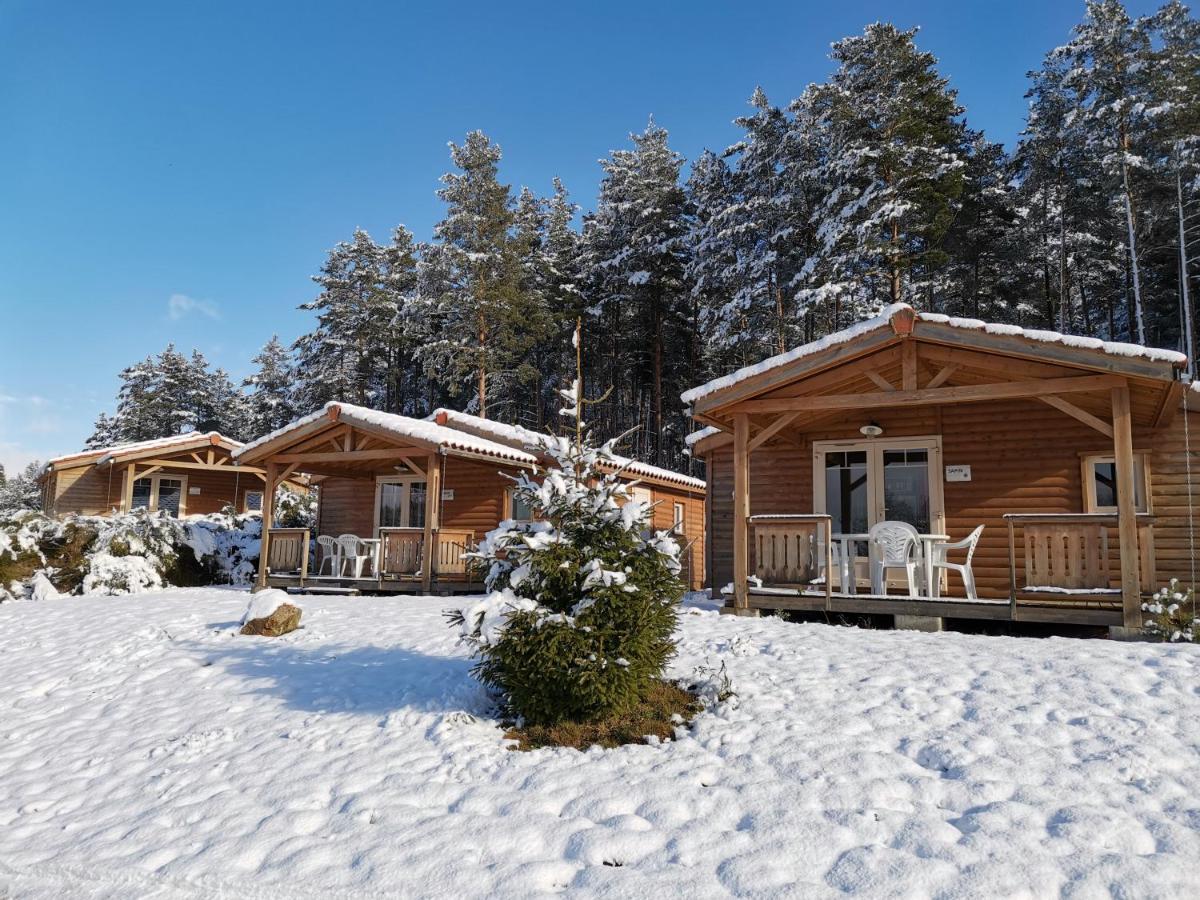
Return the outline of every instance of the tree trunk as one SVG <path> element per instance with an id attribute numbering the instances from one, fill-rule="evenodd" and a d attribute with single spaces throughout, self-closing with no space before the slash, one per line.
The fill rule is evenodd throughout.
<path id="1" fill-rule="evenodd" d="M 1127 150 L 1128 137 L 1122 137 L 1122 160 L 1121 165 L 1124 194 L 1129 254 L 1131 270 L 1133 298 L 1133 309 L 1136 328 L 1137 342 L 1143 345 L 1147 344 L 1140 286 L 1140 277 L 1136 243 L 1134 210 L 1128 172 L 1128 167 L 1124 154 Z"/>
<path id="2" fill-rule="evenodd" d="M 653 311 L 653 358 L 652 362 L 653 372 L 652 397 L 653 415 L 653 460 L 656 465 L 662 465 L 662 436 L 663 432 L 662 397 L 663 361 L 664 354 L 663 339 L 663 325 L 661 304 L 656 296 Z"/>
<path id="3" fill-rule="evenodd" d="M 892 248 L 891 278 L 890 288 L 891 300 L 894 304 L 900 302 L 902 285 L 899 246 L 899 225 L 898 220 L 892 219 L 892 234 L 891 238 Z"/>

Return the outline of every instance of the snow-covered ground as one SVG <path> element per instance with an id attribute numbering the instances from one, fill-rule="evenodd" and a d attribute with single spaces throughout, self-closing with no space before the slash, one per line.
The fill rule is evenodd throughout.
<path id="1" fill-rule="evenodd" d="M 306 598 L 303 630 L 276 640 L 235 635 L 247 597 L 228 590 L 196 589 L 120 598 L 90 597 L 3 604 L 0 617 L 0 897 L 150 897 L 533 896 L 559 892 L 587 896 L 1021 896 L 1196 896 L 1200 890 L 1200 647 L 879 632 L 717 616 L 711 609 L 690 608 L 683 618 L 678 674 L 725 663 L 739 695 L 666 745 L 590 751 L 509 752 L 441 611 L 454 602 L 443 598 Z"/>

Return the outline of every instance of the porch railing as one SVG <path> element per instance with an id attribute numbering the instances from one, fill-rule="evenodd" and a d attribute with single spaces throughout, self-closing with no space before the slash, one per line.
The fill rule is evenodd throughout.
<path id="1" fill-rule="evenodd" d="M 792 515 L 763 515 L 750 517 L 755 557 L 755 575 L 761 585 L 809 588 L 819 585 L 823 588 L 827 602 L 831 599 L 833 568 L 832 562 L 831 517 L 826 514 L 796 514 Z"/>
<path id="2" fill-rule="evenodd" d="M 1119 599 L 1119 543 L 1116 533 L 1118 522 L 1117 514 L 1005 514 L 1009 535 L 1009 556 L 1012 596 L 1038 594 L 1040 599 L 1069 601 L 1073 596 L 1112 595 L 1114 600 Z M 1140 585 L 1143 592 L 1153 592 L 1157 581 L 1153 532 L 1154 516 L 1138 515 L 1137 527 Z M 1018 567 L 1018 546 L 1021 563 Z"/>
<path id="3" fill-rule="evenodd" d="M 301 579 L 307 578 L 310 541 L 310 533 L 308 528 L 270 528 L 267 537 L 267 572 L 274 574 L 293 573 L 298 572 Z"/>
<path id="4" fill-rule="evenodd" d="M 424 562 L 424 528 L 387 527 L 380 529 L 380 577 L 416 576 L 422 574 Z M 474 544 L 474 531 L 459 529 L 434 529 L 435 554 L 434 559 L 434 574 L 441 576 L 465 576 L 468 570 L 467 560 L 462 557 Z"/>

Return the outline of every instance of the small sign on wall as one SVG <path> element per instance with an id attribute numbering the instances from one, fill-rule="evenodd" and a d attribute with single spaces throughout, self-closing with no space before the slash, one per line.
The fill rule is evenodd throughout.
<path id="1" fill-rule="evenodd" d="M 193 487 L 189 486 L 188 491 L 188 495 L 201 495 L 201 487 Z"/>
<path id="2" fill-rule="evenodd" d="M 945 482 L 969 482 L 972 480 L 971 465 L 947 465 L 945 468 Z"/>
<path id="3" fill-rule="evenodd" d="M 443 489 L 441 493 L 441 497 L 443 502 L 449 501 L 453 501 L 455 498 L 455 493 L 454 489 Z"/>

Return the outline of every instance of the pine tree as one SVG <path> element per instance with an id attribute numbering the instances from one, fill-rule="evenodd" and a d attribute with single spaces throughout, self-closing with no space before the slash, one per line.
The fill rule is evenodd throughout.
<path id="1" fill-rule="evenodd" d="M 1076 105 L 1073 114 L 1090 149 L 1107 175 L 1108 195 L 1118 200 L 1124 218 L 1130 282 L 1131 339 L 1144 344 L 1147 338 L 1138 242 L 1140 204 L 1135 185 L 1144 162 L 1145 112 L 1147 99 L 1150 46 L 1144 30 L 1128 16 L 1120 0 L 1087 0 L 1085 20 L 1076 27 L 1073 41 L 1053 52 L 1064 61 L 1063 84 L 1073 92 Z"/>
<path id="2" fill-rule="evenodd" d="M 476 556 L 488 566 L 488 597 L 452 618 L 479 657 L 476 676 L 500 693 L 506 712 L 532 725 L 593 721 L 631 710 L 656 685 L 674 651 L 673 634 L 684 586 L 680 580 L 679 548 L 668 532 L 649 532 L 649 505 L 634 498 L 614 470 L 613 440 L 600 447 L 591 446 L 581 414 L 585 406 L 578 371 L 571 389 L 561 392 L 568 407 L 562 411 L 577 425 L 574 434 L 548 440 L 540 449 L 550 460 L 545 469 L 516 479 L 513 495 L 536 512 L 538 520 L 531 523 L 505 522 L 487 536 Z"/>
<path id="3" fill-rule="evenodd" d="M 42 463 L 33 460 L 20 473 L 9 478 L 0 477 L 0 512 L 9 512 L 25 510 L 42 510 L 42 494 L 38 479 L 43 467 Z M 0 476 L 4 475 L 0 469 Z"/>
<path id="4" fill-rule="evenodd" d="M 606 433 L 618 433 L 636 424 L 643 428 L 635 439 L 636 454 L 661 465 L 679 455 L 687 428 L 677 396 L 696 376 L 684 363 L 689 342 L 688 291 L 684 276 L 687 231 L 686 198 L 678 179 L 684 158 L 669 148 L 668 133 L 652 121 L 643 133 L 631 136 L 633 150 L 615 150 L 601 164 L 605 172 L 595 212 L 585 222 L 583 245 L 589 302 L 589 333 L 603 334 L 608 341 L 598 367 L 599 379 L 615 386 L 612 402 L 603 410 Z"/>
<path id="5" fill-rule="evenodd" d="M 430 374 L 440 376 L 446 389 L 485 418 L 492 400 L 499 401 L 527 387 L 530 373 L 520 366 L 538 339 L 533 331 L 525 332 L 524 321 L 539 322 L 536 300 L 522 290 L 521 246 L 514 234 L 514 205 L 509 186 L 501 183 L 497 173 L 502 150 L 479 131 L 472 131 L 462 145 L 450 144 L 451 156 L 457 170 L 444 174 L 438 195 L 447 205 L 446 217 L 435 226 L 436 253 L 425 283 L 437 292 L 424 297 L 433 331 L 423 353 Z"/>
<path id="6" fill-rule="evenodd" d="M 279 340 L 277 335 L 273 335 L 251 362 L 257 367 L 253 374 L 244 379 L 242 386 L 250 391 L 247 397 L 247 428 L 252 435 L 259 436 L 267 434 L 294 420 L 301 414 L 293 402 L 294 385 L 296 377 L 290 353 Z"/>
<path id="7" fill-rule="evenodd" d="M 884 303 L 905 300 L 929 306 L 927 284 L 947 259 L 942 242 L 954 216 L 963 181 L 963 135 L 955 93 L 937 72 L 935 57 L 915 47 L 916 30 L 902 31 L 887 23 L 869 25 L 863 34 L 835 42 L 832 55 L 839 67 L 828 83 L 812 87 L 806 100 L 827 143 L 821 178 L 830 188 L 816 213 L 817 247 L 803 274 L 799 296 L 802 306 L 829 299 L 849 304 L 852 319 L 863 316 Z"/>

